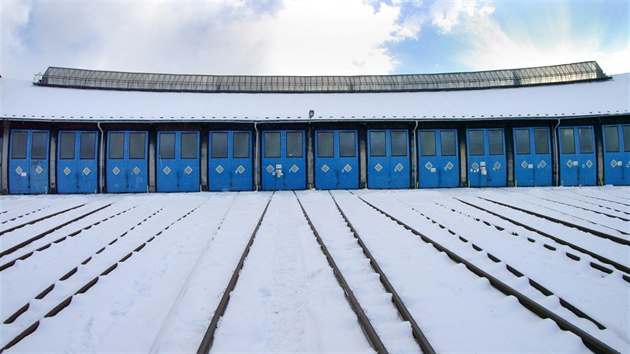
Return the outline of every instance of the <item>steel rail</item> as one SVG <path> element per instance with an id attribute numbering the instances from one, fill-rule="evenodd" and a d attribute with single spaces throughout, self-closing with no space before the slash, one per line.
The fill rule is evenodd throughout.
<path id="1" fill-rule="evenodd" d="M 359 196 L 355 196 L 360 200 L 366 204 L 419 237 L 425 242 L 432 245 L 437 250 L 443 252 L 454 261 L 464 265 L 472 272 L 478 276 L 487 279 L 494 288 L 507 295 L 515 296 L 522 305 L 533 313 L 542 318 L 548 318 L 554 321 L 561 329 L 569 331 L 581 338 L 584 344 L 596 353 L 614 354 L 613 353 L 621 354 L 618 351 L 551 311 L 547 309 L 531 299 L 475 265 L 460 256 L 412 227 L 391 215 Z"/>
<path id="2" fill-rule="evenodd" d="M 630 246 L 630 240 L 624 239 L 604 232 L 580 225 L 575 224 L 570 222 L 552 217 L 545 214 L 533 211 L 523 208 L 512 205 L 494 200 L 482 197 L 478 197 L 478 198 L 506 207 L 529 214 L 535 216 L 557 223 L 586 232 L 592 234 L 601 238 L 608 239 L 615 242 L 623 245 Z M 618 231 L 624 234 L 630 235 L 630 234 L 620 231 Z M 594 222 L 588 221 L 592 223 Z"/>
<path id="3" fill-rule="evenodd" d="M 108 275 L 122 264 L 132 257 L 134 253 L 138 253 L 143 249 L 151 242 L 161 235 L 176 223 L 187 217 L 198 209 L 201 205 L 190 210 L 144 241 L 130 251 L 117 261 L 112 264 L 103 271 L 83 285 L 76 291 L 72 293 L 62 301 L 56 305 L 42 317 L 47 318 L 53 317 L 70 305 L 74 297 L 80 294 L 84 294 L 91 288 L 98 283 L 99 279 Z M 0 349 L 0 353 L 12 347 L 37 330 L 42 319 L 38 319 Z M 2 323 L 6 324 L 10 324 L 30 308 L 30 303 L 29 302 Z M 55 285 L 54 283 L 36 296 L 35 299 L 40 300 L 49 294 L 54 289 Z M 62 276 L 58 281 L 64 281 L 78 272 L 79 265 Z M 92 255 L 80 263 L 85 266 L 92 260 Z M 99 254 L 105 250 L 108 246 L 104 246 L 95 253 Z M 112 245 L 119 239 L 117 238 L 107 245 Z M 125 236 L 129 231 L 125 231 L 120 237 Z M 132 227 L 132 229 L 143 223 L 142 222 Z M 152 216 L 158 213 L 156 211 Z"/>
<path id="4" fill-rule="evenodd" d="M 113 204 L 107 204 L 103 206 L 88 212 L 65 222 L 58 225 L 50 229 L 40 233 L 5 250 L 0 253 L 0 257 L 3 257 L 16 251 L 28 245 L 33 242 L 38 240 L 58 230 L 75 222 L 88 216 L 111 206 Z"/>
<path id="5" fill-rule="evenodd" d="M 370 344 L 376 351 L 378 353 L 388 353 L 387 349 L 375 330 L 365 312 L 361 306 L 337 265 L 328 249 L 318 232 L 311 219 L 308 215 L 299 198 L 294 190 L 294 194 L 299 204 L 303 214 L 307 221 L 319 245 L 327 260 L 329 265 L 332 269 L 335 276 L 344 293 L 349 304 L 356 315 L 360 325 Z"/>
<path id="6" fill-rule="evenodd" d="M 392 300 L 402 319 L 409 322 L 411 325 L 413 335 L 424 354 L 435 354 L 436 352 L 409 311 L 380 266 L 378 264 L 347 216 L 340 207 L 333 195 L 328 191 L 337 209 L 350 229 L 361 248 L 364 254 L 369 260 L 372 267 L 379 276 L 381 282 L 384 287 L 392 296 Z"/>
<path id="7" fill-rule="evenodd" d="M 619 219 L 623 221 L 630 221 L 630 219 L 626 218 L 616 215 L 605 213 L 606 212 L 591 209 L 569 203 L 554 200 L 542 197 L 536 196 L 539 199 L 551 202 L 576 208 L 595 213 L 609 217 Z"/>
<path id="8" fill-rule="evenodd" d="M 67 212 L 81 207 L 87 205 L 85 204 L 82 204 L 66 209 L 47 215 L 29 221 L 22 224 L 17 225 L 0 231 L 0 236 L 13 231 L 20 228 L 37 223 L 38 222 Z"/>
<path id="9" fill-rule="evenodd" d="M 245 261 L 268 209 L 268 208 L 275 193 L 275 190 L 270 197 L 262 213 L 238 262 L 227 285 L 222 297 L 214 312 L 212 319 L 207 329 L 197 350 L 197 354 L 207 354 L 212 346 L 214 341 L 214 335 L 218 326 L 218 322 L 225 312 L 229 303 L 231 293 L 235 288 Z"/>
<path id="10" fill-rule="evenodd" d="M 486 212 L 517 225 L 551 239 L 559 244 L 567 246 L 575 250 L 588 255 L 604 263 L 608 264 L 625 273 L 630 275 L 630 267 L 624 265 L 579 246 L 543 231 L 521 222 L 498 213 L 460 199 L 454 198 L 460 202 Z M 591 262 L 591 267 L 601 270 L 601 266 Z M 625 280 L 628 275 L 624 275 Z M 572 258 L 568 253 L 567 255 L 571 258 Z"/>

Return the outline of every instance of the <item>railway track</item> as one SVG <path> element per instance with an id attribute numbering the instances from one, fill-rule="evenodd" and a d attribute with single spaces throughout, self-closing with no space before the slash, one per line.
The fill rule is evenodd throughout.
<path id="1" fill-rule="evenodd" d="M 338 219 L 345 224 L 347 240 L 341 241 L 346 249 L 346 256 L 353 260 L 345 259 L 341 268 L 336 261 L 332 253 L 338 254 L 345 251 L 338 246 L 331 251 L 298 195 L 293 193 L 304 218 L 308 224 L 317 243 L 324 256 L 356 317 L 361 328 L 372 348 L 379 353 L 387 353 L 391 350 L 411 352 L 415 351 L 429 353 L 435 352 L 385 275 L 363 243 L 357 233 L 338 207 L 333 211 Z M 196 353 L 208 353 L 214 342 L 218 324 L 228 308 L 231 293 L 235 290 L 237 283 L 257 234 L 263 222 L 269 207 L 269 203 L 259 220 L 223 294 L 199 347 Z M 386 319 L 374 314 L 383 313 L 383 309 L 368 301 L 369 298 L 391 299 L 387 305 L 394 314 Z M 409 331 L 409 336 L 404 338 L 389 335 L 385 341 L 380 335 L 397 327 Z M 364 294 L 368 282 L 377 283 L 375 293 Z M 351 251 L 349 256 L 347 249 L 349 242 L 355 244 L 362 252 Z M 358 279 L 355 273 L 348 280 L 344 274 L 351 273 L 354 266 L 356 272 L 362 273 L 362 279 Z M 365 268 L 356 269 L 357 264 L 364 264 L 371 270 L 365 275 Z M 362 294 L 357 296 L 353 290 L 359 287 L 357 282 L 361 284 Z M 408 342 L 404 343 L 408 337 L 414 344 Z M 372 320 L 369 316 L 373 311 Z M 335 234 L 338 238 L 343 235 Z M 374 284 L 370 284 L 373 291 Z"/>
<path id="2" fill-rule="evenodd" d="M 37 218 L 33 219 L 21 224 L 16 225 L 0 230 L 0 236 L 11 232 L 26 226 L 29 225 L 33 225 L 39 222 L 56 216 L 79 208 L 85 206 L 85 204 L 80 204 L 75 206 L 68 208 Z M 31 213 L 25 214 L 18 217 L 19 218 L 23 217 Z M 14 218 L 7 221 L 12 221 L 18 218 Z M 6 220 L 3 224 L 7 222 Z M 37 209 L 40 210 L 42 209 Z"/>
<path id="3" fill-rule="evenodd" d="M 582 205 L 578 205 L 578 203 L 570 203 L 551 199 L 539 196 L 536 197 L 541 200 L 570 207 L 575 208 L 582 210 L 617 219 L 628 222 L 630 221 L 630 218 L 628 218 L 614 214 L 608 213 L 603 211 L 585 207 Z"/>
<path id="4" fill-rule="evenodd" d="M 442 235 L 432 234 L 433 239 L 441 239 L 445 236 L 452 240 L 442 244 L 537 302 L 577 325 L 581 328 L 604 341 L 610 341 L 609 336 L 613 333 L 624 333 L 625 300 L 616 295 L 627 291 L 628 285 L 617 271 L 612 275 L 593 268 L 591 273 L 585 272 L 584 262 L 580 262 L 573 258 L 564 258 L 563 247 L 552 242 L 541 244 L 546 239 L 503 223 L 496 224 L 492 218 L 483 218 L 481 212 L 466 205 L 456 202 L 449 203 L 446 199 L 432 202 L 422 201 L 409 198 L 409 201 L 399 201 L 424 218 L 426 222 L 413 221 L 411 226 L 426 233 L 432 228 L 439 227 Z M 402 220 L 414 220 L 406 213 L 399 213 Z M 463 247 L 452 247 L 459 241 Z M 580 319 L 585 319 L 593 325 L 586 323 Z M 543 264 L 545 271 L 540 271 Z M 496 268 L 503 265 L 504 269 Z"/>
<path id="5" fill-rule="evenodd" d="M 561 218 L 551 216 L 547 214 L 516 206 L 505 202 L 490 198 L 482 197 L 478 197 L 481 199 L 519 211 L 544 219 L 561 224 L 568 227 L 577 229 L 601 238 L 607 239 L 626 246 L 630 246 L 630 241 L 626 236 L 630 236 L 630 233 L 617 230 L 615 230 L 627 238 L 620 237 L 594 228 L 571 222 Z M 594 224 L 593 222 L 586 220 L 588 222 Z"/>
<path id="6" fill-rule="evenodd" d="M 481 278 L 487 279 L 492 286 L 503 294 L 517 298 L 521 305 L 539 317 L 553 320 L 561 330 L 568 331 L 578 336 L 587 347 L 597 353 L 615 353 L 619 352 L 608 345 L 585 331 L 534 301 L 530 298 L 499 279 L 458 254 L 454 252 L 426 234 L 418 230 L 375 205 L 359 196 L 356 197 L 368 206 L 397 224 L 403 227 L 426 243 L 431 245 L 437 250 L 444 253 L 453 261 L 463 265 L 470 271 Z"/>
<path id="7" fill-rule="evenodd" d="M 530 224 L 518 220 L 512 216 L 508 216 L 480 205 L 476 203 L 472 203 L 461 198 L 453 198 L 456 200 L 472 207 L 483 211 L 500 218 L 550 239 L 557 243 L 571 248 L 581 253 L 588 255 L 601 262 L 611 266 L 624 273 L 623 275 L 623 279 L 630 283 L 630 267 L 611 258 L 590 250 L 585 247 L 579 245 L 574 242 L 570 242 L 564 239 L 544 230 L 540 227 L 535 227 Z M 611 273 L 610 269 L 599 264 L 592 262 L 589 265 L 594 268 L 607 273 Z M 566 253 L 567 257 L 574 259 L 579 259 L 579 255 L 571 253 Z"/>
<path id="8" fill-rule="evenodd" d="M 174 225 L 189 216 L 200 208 L 203 203 L 182 214 L 173 221 L 166 220 L 157 220 L 167 225 L 148 237 L 144 236 L 141 230 L 135 233 L 137 238 L 141 238 L 140 242 L 132 244 L 135 239 L 129 241 L 124 249 L 117 249 L 114 253 L 122 256 L 112 263 L 103 256 L 111 249 L 121 244 L 122 239 L 130 237 L 131 233 L 140 226 L 152 219 L 156 221 L 160 210 L 154 212 L 116 237 L 71 269 L 56 281 L 37 294 L 34 298 L 3 321 L 5 329 L 3 333 L 6 336 L 1 344 L 0 353 L 14 346 L 36 331 L 42 320 L 54 317 L 70 305 L 77 295 L 85 294 L 101 280 L 109 275 L 124 264 Z M 36 307 L 31 311 L 33 303 L 37 303 Z M 108 254 L 109 259 L 113 256 Z"/>

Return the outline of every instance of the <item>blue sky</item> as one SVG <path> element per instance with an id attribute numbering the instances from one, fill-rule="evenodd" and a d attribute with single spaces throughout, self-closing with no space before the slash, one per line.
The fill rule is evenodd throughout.
<path id="1" fill-rule="evenodd" d="M 607 74 L 630 72 L 629 5 L 627 0 L 583 1 L 431 0 L 273 0 L 185 1 L 149 0 L 54 1 L 4 0 L 0 3 L 2 27 L 2 58 L 0 72 L 1 76 L 29 80 L 50 65 L 106 70 L 184 73 L 270 75 L 345 75 L 449 72 L 512 68 L 596 60 Z"/>

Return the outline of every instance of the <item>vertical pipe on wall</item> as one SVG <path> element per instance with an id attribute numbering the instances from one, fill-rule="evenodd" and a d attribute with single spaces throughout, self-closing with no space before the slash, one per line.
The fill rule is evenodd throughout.
<path id="1" fill-rule="evenodd" d="M 200 181 L 201 187 L 199 188 L 203 191 L 209 191 L 208 170 L 208 150 L 209 134 L 209 130 L 204 127 L 202 127 L 200 134 Z"/>
<path id="2" fill-rule="evenodd" d="M 105 161 L 104 156 L 105 152 L 104 137 L 104 132 L 101 126 L 101 122 L 97 122 L 97 126 L 100 133 L 99 137 L 100 137 L 99 141 L 98 168 L 98 184 L 100 187 L 99 191 L 104 193 L 105 189 Z"/>
<path id="3" fill-rule="evenodd" d="M 418 169 L 418 156 L 417 138 L 416 134 L 417 134 L 418 121 L 416 119 L 413 131 L 413 140 L 410 146 L 412 147 L 411 154 L 412 162 L 411 160 L 412 166 L 412 177 L 413 184 L 412 188 L 418 188 L 418 180 L 419 176 Z"/>
<path id="4" fill-rule="evenodd" d="M 148 164 L 148 181 L 147 192 L 156 192 L 156 179 L 157 175 L 156 170 L 157 163 L 156 154 L 157 129 L 153 128 L 148 130 Z"/>
<path id="5" fill-rule="evenodd" d="M 307 149 L 307 189 L 313 189 L 314 183 L 314 156 L 313 152 L 314 138 L 314 130 L 310 122 L 310 117 L 308 126 L 306 139 Z"/>
<path id="6" fill-rule="evenodd" d="M 56 180 L 57 174 L 57 143 L 58 129 L 51 129 L 49 135 L 49 170 L 49 187 L 46 193 L 57 193 L 57 184 Z"/>
<path id="7" fill-rule="evenodd" d="M 553 169 L 553 178 L 552 185 L 556 186 L 560 185 L 559 161 L 560 156 L 559 152 L 559 148 L 558 139 L 557 129 L 560 124 L 560 119 L 557 119 L 557 123 L 552 128 L 552 132 L 551 136 L 553 149 L 552 153 Z"/>
<path id="8" fill-rule="evenodd" d="M 1 158 L 2 160 L 2 170 L 0 174 L 1 175 L 0 190 L 0 194 L 8 194 L 8 163 L 10 128 L 10 121 L 4 121 L 3 125 L 2 154 Z"/>
<path id="9" fill-rule="evenodd" d="M 255 140 L 255 147 L 253 156 L 254 160 L 254 190 L 260 190 L 260 179 L 259 181 L 260 175 L 259 167 L 260 149 L 260 139 L 259 132 L 257 126 L 257 122 L 254 122 Z"/>

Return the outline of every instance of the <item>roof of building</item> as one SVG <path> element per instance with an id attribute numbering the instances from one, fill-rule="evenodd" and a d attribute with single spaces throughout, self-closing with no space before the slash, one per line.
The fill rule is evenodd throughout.
<path id="1" fill-rule="evenodd" d="M 144 91 L 177 92 L 250 93 L 333 93 L 394 92 L 476 89 L 511 87 L 565 83 L 588 80 L 604 80 L 608 78 L 595 61 L 539 67 L 472 72 L 426 74 L 390 75 L 334 76 L 245 76 L 223 75 L 191 75 L 123 72 L 88 70 L 71 68 L 49 67 L 44 74 L 35 78 L 34 84 L 43 86 Z"/>
<path id="2" fill-rule="evenodd" d="M 296 122 L 343 121 L 462 120 L 497 120 L 504 119 L 521 120 L 630 115 L 630 74 L 619 74 L 605 80 L 583 81 L 569 83 L 502 88 L 401 92 L 328 93 L 228 93 L 133 91 L 50 87 L 19 80 L 0 78 L 0 117 L 6 119 L 32 121 L 116 122 Z M 309 110 L 314 110 L 314 116 L 309 118 Z"/>

